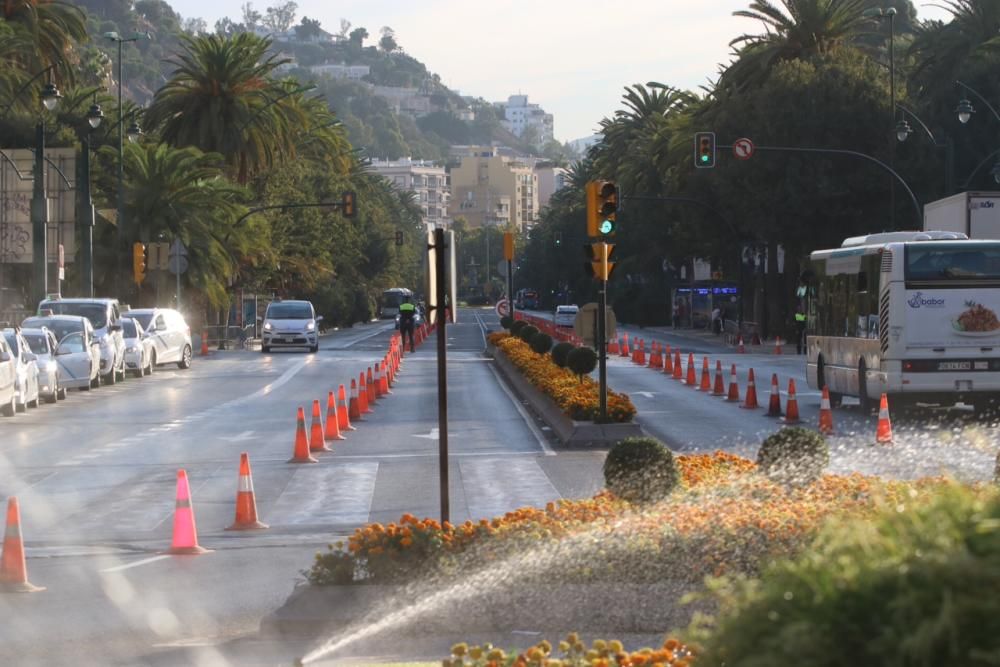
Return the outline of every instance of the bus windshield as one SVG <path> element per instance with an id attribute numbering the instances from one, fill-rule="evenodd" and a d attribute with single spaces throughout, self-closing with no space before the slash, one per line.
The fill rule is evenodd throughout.
<path id="1" fill-rule="evenodd" d="M 933 282 L 959 280 L 1000 280 L 1000 244 L 962 244 L 951 241 L 946 244 L 914 244 L 906 246 L 906 258 L 905 281 L 926 281 Z"/>

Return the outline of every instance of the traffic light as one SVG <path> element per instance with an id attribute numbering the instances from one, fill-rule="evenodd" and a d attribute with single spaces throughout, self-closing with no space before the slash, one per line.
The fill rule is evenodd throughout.
<path id="1" fill-rule="evenodd" d="M 395 245 L 400 246 L 404 245 L 404 235 L 402 231 L 395 231 Z"/>
<path id="2" fill-rule="evenodd" d="M 700 132 L 695 134 L 695 164 L 696 168 L 711 168 L 715 167 L 716 157 L 715 132 Z"/>
<path id="3" fill-rule="evenodd" d="M 342 194 L 341 209 L 344 217 L 351 218 L 355 217 L 357 212 L 356 205 L 356 194 L 352 191 L 347 191 Z"/>
<path id="4" fill-rule="evenodd" d="M 139 242 L 133 244 L 133 265 L 134 281 L 137 285 L 141 285 L 145 279 L 146 263 L 146 246 Z"/>
<path id="5" fill-rule="evenodd" d="M 613 272 L 615 265 L 611 260 L 616 245 L 603 242 L 591 244 L 585 244 L 584 249 L 588 260 L 585 264 L 585 271 L 587 275 L 596 279 L 604 281 L 609 280 Z"/>
<path id="6" fill-rule="evenodd" d="M 554 243 L 556 247 L 561 247 L 562 241 L 562 233 L 560 232 L 555 232 L 554 235 Z"/>
<path id="7" fill-rule="evenodd" d="M 602 180 L 588 182 L 586 187 L 587 209 L 587 229 L 589 237 L 604 238 L 615 235 L 617 226 L 616 217 L 618 209 L 618 189 L 614 182 Z"/>

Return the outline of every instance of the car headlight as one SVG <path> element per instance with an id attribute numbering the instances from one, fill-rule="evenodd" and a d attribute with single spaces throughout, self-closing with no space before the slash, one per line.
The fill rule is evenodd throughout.
<path id="1" fill-rule="evenodd" d="M 126 352 L 131 353 L 137 353 L 139 352 L 139 348 L 135 346 L 129 346 L 126 348 Z"/>
<path id="2" fill-rule="evenodd" d="M 309 321 L 306 325 L 306 331 L 311 331 L 315 330 L 315 321 Z"/>
<path id="3" fill-rule="evenodd" d="M 266 331 L 271 331 L 272 327 L 272 325 L 269 321 L 265 321 L 263 325 L 263 330 Z"/>

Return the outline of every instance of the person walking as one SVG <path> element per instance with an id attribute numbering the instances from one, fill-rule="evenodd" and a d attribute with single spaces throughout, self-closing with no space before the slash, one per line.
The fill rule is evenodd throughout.
<path id="1" fill-rule="evenodd" d="M 416 307 L 411 301 L 411 296 L 405 295 L 399 307 L 400 321 L 400 330 L 403 346 L 405 350 L 407 337 L 409 337 L 409 345 L 411 354 L 415 351 L 414 336 Z"/>
<path id="2" fill-rule="evenodd" d="M 796 333 L 797 354 L 802 354 L 805 344 L 805 333 L 807 322 L 807 316 L 801 308 L 797 308 L 794 316 Z"/>

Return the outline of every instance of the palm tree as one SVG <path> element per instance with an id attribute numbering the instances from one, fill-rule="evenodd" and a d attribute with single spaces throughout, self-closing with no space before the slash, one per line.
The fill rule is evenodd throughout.
<path id="1" fill-rule="evenodd" d="M 0 16 L 7 22 L 22 41 L 22 45 L 31 45 L 28 49 L 20 48 L 10 51 L 11 43 L 0 45 L 4 62 L 16 62 L 24 69 L 33 73 L 54 65 L 53 78 L 59 81 L 73 81 L 73 70 L 71 64 L 74 44 L 87 40 L 86 15 L 83 10 L 71 3 L 60 0 L 5 0 L 0 6 Z"/>
<path id="2" fill-rule="evenodd" d="M 145 123 L 158 129 L 163 140 L 174 146 L 196 146 L 204 151 L 222 154 L 237 181 L 242 184 L 280 161 L 294 156 L 296 132 L 306 123 L 297 97 L 303 90 L 291 82 L 281 82 L 271 78 L 275 69 L 286 61 L 268 53 L 271 41 L 247 32 L 226 38 L 215 34 L 183 37 L 184 51 L 175 62 L 177 69 L 170 80 L 158 90 L 145 116 Z"/>
<path id="3" fill-rule="evenodd" d="M 743 34 L 731 41 L 730 45 L 737 48 L 737 58 L 723 73 L 719 83 L 724 88 L 740 89 L 747 85 L 759 84 L 775 64 L 782 61 L 827 54 L 847 44 L 870 25 L 870 19 L 864 15 L 865 0 L 780 0 L 780 6 L 766 0 L 753 0 L 748 10 L 735 11 L 734 15 L 760 21 L 765 27 L 764 34 Z"/>
<path id="4" fill-rule="evenodd" d="M 924 22 L 918 28 L 909 53 L 914 57 L 913 76 L 933 89 L 939 86 L 950 86 L 969 64 L 989 64 L 1000 52 L 1000 2 L 993 0 L 944 0 L 943 5 L 953 16 L 948 23 L 937 21 Z"/>
<path id="5" fill-rule="evenodd" d="M 248 199 L 248 192 L 223 177 L 225 164 L 220 155 L 203 153 L 195 147 L 174 148 L 165 144 L 128 144 L 125 155 L 127 178 L 125 196 L 127 219 L 141 221 L 133 241 L 180 238 L 189 250 L 187 279 L 191 285 L 199 285 L 213 305 L 225 304 L 227 279 L 232 276 L 239 256 L 249 250 L 253 241 L 246 228 L 235 228 L 233 224 L 245 210 L 243 203 Z"/>

